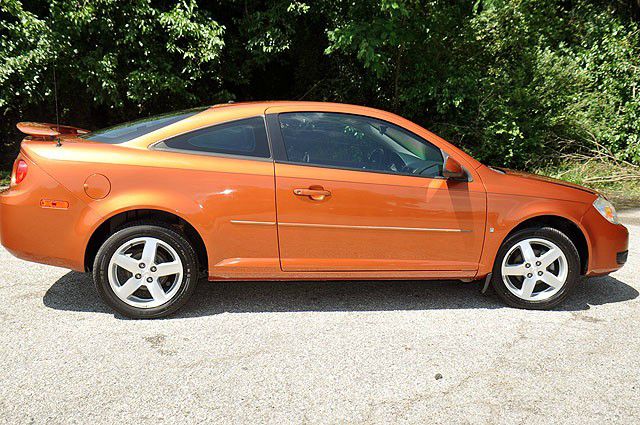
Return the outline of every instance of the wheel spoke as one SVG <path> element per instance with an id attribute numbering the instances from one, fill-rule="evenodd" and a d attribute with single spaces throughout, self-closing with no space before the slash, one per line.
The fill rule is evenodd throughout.
<path id="1" fill-rule="evenodd" d="M 547 271 L 541 276 L 541 280 L 552 288 L 557 288 L 563 285 L 565 283 L 552 273 Z"/>
<path id="2" fill-rule="evenodd" d="M 119 296 L 126 299 L 138 289 L 141 285 L 141 281 L 135 277 L 131 277 L 121 286 L 117 290 Z"/>
<path id="3" fill-rule="evenodd" d="M 115 264 L 130 272 L 135 274 L 139 269 L 139 261 L 127 255 L 121 254 L 117 254 L 114 259 Z"/>
<path id="4" fill-rule="evenodd" d="M 549 266 L 555 261 L 562 256 L 560 249 L 552 248 L 551 249 L 539 257 L 538 261 L 542 262 L 541 263 L 541 266 L 545 268 L 545 269 Z"/>
<path id="5" fill-rule="evenodd" d="M 150 293 L 153 299 L 158 302 L 162 302 L 166 301 L 167 296 L 157 279 L 154 279 L 152 283 L 147 283 L 146 286 Z"/>
<path id="6" fill-rule="evenodd" d="M 145 244 L 143 249 L 141 261 L 143 263 L 147 266 L 154 264 L 156 256 L 157 248 L 157 240 L 149 238 L 145 240 Z"/>
<path id="7" fill-rule="evenodd" d="M 523 282 L 521 292 L 523 298 L 527 298 L 531 297 L 537 281 L 535 278 L 526 278 Z"/>
<path id="8" fill-rule="evenodd" d="M 185 283 L 181 276 L 185 273 L 184 264 L 175 248 L 171 244 L 160 239 L 149 236 L 139 236 L 125 241 L 115 250 L 110 259 L 107 271 L 109 283 L 112 293 L 119 299 L 128 305 L 137 308 L 155 308 L 166 304 L 175 296 L 180 293 L 178 289 Z"/>
<path id="9" fill-rule="evenodd" d="M 536 256 L 529 242 L 530 241 L 523 241 L 518 244 L 518 245 L 522 253 L 523 258 L 525 262 L 530 263 L 534 262 L 536 260 Z"/>
<path id="10" fill-rule="evenodd" d="M 502 270 L 502 274 L 506 276 L 525 276 L 528 270 L 525 266 L 525 264 L 520 264 L 518 265 L 507 265 L 503 266 Z"/>
<path id="11" fill-rule="evenodd" d="M 182 272 L 182 267 L 181 263 L 177 261 L 172 261 L 174 262 L 170 262 L 157 264 L 157 276 L 167 276 L 177 274 Z"/>
<path id="12" fill-rule="evenodd" d="M 502 258 L 500 271 L 502 282 L 512 294 L 527 302 L 548 300 L 559 292 L 565 285 L 569 274 L 567 257 L 561 248 L 551 240 L 542 236 L 533 236 L 512 244 Z M 537 256 L 538 248 L 542 249 Z"/>

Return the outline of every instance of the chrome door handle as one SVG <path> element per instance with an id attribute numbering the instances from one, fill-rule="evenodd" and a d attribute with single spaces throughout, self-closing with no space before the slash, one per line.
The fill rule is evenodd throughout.
<path id="1" fill-rule="evenodd" d="M 331 196 L 331 192 L 327 190 L 322 189 L 302 188 L 297 188 L 293 190 L 294 194 L 298 196 L 306 196 L 313 200 L 320 201 L 324 200 L 327 197 Z"/>

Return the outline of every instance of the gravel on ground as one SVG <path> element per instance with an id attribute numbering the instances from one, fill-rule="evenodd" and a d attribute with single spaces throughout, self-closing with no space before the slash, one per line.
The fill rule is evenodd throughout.
<path id="1" fill-rule="evenodd" d="M 97 296 L 89 275 L 21 261 L 0 248 L 0 359 L 0 422 L 5 423 L 307 423 L 640 423 L 640 209 L 621 214 L 631 233 L 629 263 L 611 276 L 584 280 L 566 304 L 553 311 L 525 311 L 506 307 L 493 296 L 480 296 L 477 285 L 454 282 L 282 282 L 202 283 L 191 301 L 176 315 L 164 320 L 134 321 L 113 314 Z"/>

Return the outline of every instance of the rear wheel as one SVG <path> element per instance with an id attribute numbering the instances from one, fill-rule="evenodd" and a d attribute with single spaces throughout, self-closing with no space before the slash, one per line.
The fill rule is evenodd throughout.
<path id="1" fill-rule="evenodd" d="M 516 232 L 505 241 L 498 252 L 493 271 L 492 284 L 497 294 L 510 306 L 529 309 L 547 309 L 557 306 L 565 300 L 579 279 L 580 261 L 576 247 L 566 235 L 554 228 L 545 227 L 525 229 Z"/>
<path id="2" fill-rule="evenodd" d="M 186 302 L 193 292 L 197 283 L 197 258 L 191 245 L 183 235 L 161 224 L 135 224 L 118 231 L 106 240 L 97 253 L 93 268 L 94 280 L 97 290 L 106 303 L 123 315 L 134 318 L 153 318 L 166 316 L 174 312 Z"/>

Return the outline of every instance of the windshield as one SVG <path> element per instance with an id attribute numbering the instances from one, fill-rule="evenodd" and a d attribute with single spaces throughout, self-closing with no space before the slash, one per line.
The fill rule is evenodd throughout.
<path id="1" fill-rule="evenodd" d="M 112 144 L 117 144 L 126 142 L 194 115 L 208 108 L 209 107 L 202 107 L 192 109 L 179 111 L 165 114 L 148 117 L 99 130 L 85 134 L 80 137 L 88 140 Z"/>

